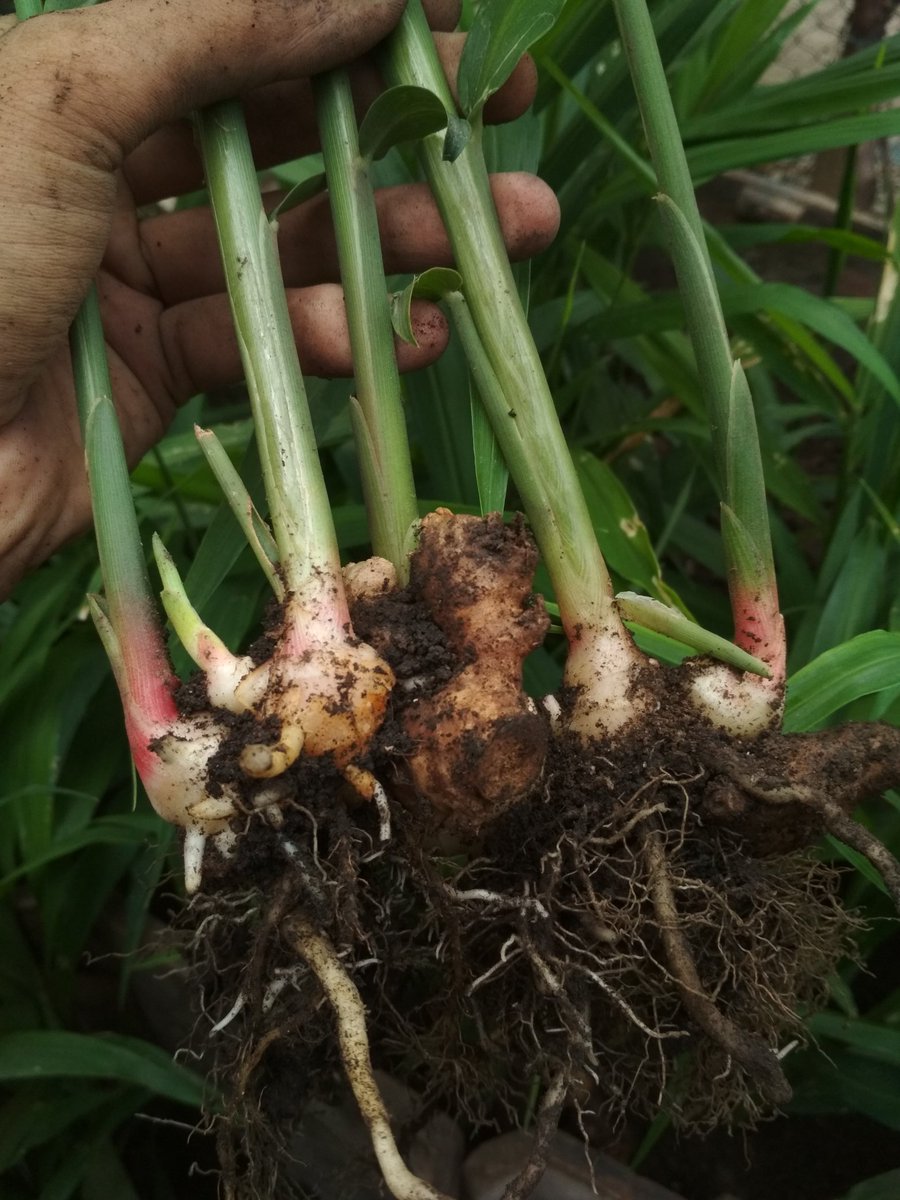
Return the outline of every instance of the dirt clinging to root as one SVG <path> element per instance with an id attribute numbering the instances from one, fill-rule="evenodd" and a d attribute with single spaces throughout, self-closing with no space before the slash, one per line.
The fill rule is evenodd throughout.
<path id="1" fill-rule="evenodd" d="M 390 795 L 391 838 L 381 842 L 374 808 L 351 794 L 326 759 L 298 763 L 277 823 L 250 812 L 236 854 L 194 905 L 195 953 L 209 1019 L 221 1024 L 219 1068 L 231 1104 L 219 1134 L 227 1196 L 280 1195 L 272 1138 L 287 1137 L 308 1103 L 334 1097 L 343 1075 L 333 1013 L 314 974 L 283 934 L 285 919 L 300 911 L 327 937 L 364 1003 L 374 1062 L 420 1093 L 423 1114 L 440 1107 L 470 1125 L 520 1124 L 534 1079 L 618 1118 L 666 1109 L 681 1127 L 748 1126 L 774 1112 L 790 1096 L 778 1056 L 803 1034 L 802 1018 L 824 1002 L 828 976 L 852 949 L 857 923 L 838 901 L 839 873 L 804 850 L 824 828 L 835 829 L 864 795 L 895 783 L 900 772 L 900 731 L 878 726 L 736 744 L 698 721 L 686 725 L 678 672 L 663 672 L 658 717 L 616 744 L 590 747 L 550 729 L 521 688 L 521 658 L 543 637 L 547 618 L 528 590 L 536 558 L 524 530 L 499 521 L 437 514 L 425 531 L 409 589 L 367 597 L 353 608 L 354 628 L 390 662 L 399 682 L 371 762 Z M 512 785 L 503 754 L 491 765 L 490 746 L 511 720 L 530 722 L 522 747 L 540 746 Z"/>

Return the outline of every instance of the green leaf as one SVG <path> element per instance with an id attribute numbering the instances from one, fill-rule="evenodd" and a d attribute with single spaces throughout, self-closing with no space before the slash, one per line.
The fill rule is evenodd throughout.
<path id="1" fill-rule="evenodd" d="M 0 1036 L 0 1079 L 5 1082 L 59 1078 L 93 1078 L 108 1079 L 139 1086 L 187 1106 L 200 1106 L 206 1094 L 206 1086 L 203 1079 L 172 1060 L 166 1052 L 137 1038 L 108 1034 L 87 1035 L 59 1030 L 31 1030 Z"/>
<path id="2" fill-rule="evenodd" d="M 22 865 L 6 874 L 0 881 L 0 889 L 4 888 L 17 879 L 44 865 L 77 852 L 86 847 L 100 845 L 119 846 L 123 845 L 140 846 L 160 829 L 160 820 L 154 813 L 148 812 L 141 813 L 135 812 L 125 815 L 112 815 L 99 818 L 75 834 L 55 839 L 45 851 L 30 856 Z"/>
<path id="3" fill-rule="evenodd" d="M 848 704 L 861 697 L 896 687 L 900 674 L 900 632 L 876 630 L 858 636 L 840 646 L 827 651 L 792 676 L 788 684 L 784 729 L 790 732 L 811 730 L 821 726 L 832 716 Z"/>
<path id="4" fill-rule="evenodd" d="M 31 1085 L 19 1086 L 15 1095 L 0 1108 L 0 1174 L 21 1161 L 30 1150 L 52 1141 L 77 1121 L 108 1103 L 108 1096 L 95 1087 L 78 1089 L 67 1095 L 58 1085 Z"/>
<path id="5" fill-rule="evenodd" d="M 277 223 L 282 215 L 325 191 L 327 187 L 327 181 L 324 172 L 310 176 L 292 186 L 275 208 L 268 213 L 269 223 L 277 227 Z"/>
<path id="6" fill-rule="evenodd" d="M 875 377 L 895 400 L 900 402 L 900 383 L 894 371 L 880 352 L 846 313 L 833 302 L 813 295 L 806 290 L 786 284 L 774 283 L 763 283 L 726 290 L 722 296 L 727 315 L 757 311 L 767 311 L 794 318 L 848 352 Z"/>
<path id="7" fill-rule="evenodd" d="M 442 299 L 447 293 L 459 290 L 462 286 L 462 278 L 458 271 L 451 268 L 435 267 L 427 270 L 415 276 L 412 282 L 412 297 L 436 300 Z"/>
<path id="8" fill-rule="evenodd" d="M 900 1067 L 900 1031 L 878 1023 L 857 1019 L 850 1019 L 831 1012 L 821 1012 L 810 1017 L 806 1025 L 815 1038 L 826 1037 L 849 1046 L 864 1056 Z"/>
<path id="9" fill-rule="evenodd" d="M 687 147 L 687 157 L 693 179 L 699 183 L 729 170 L 809 154 L 900 134 L 900 110 L 892 109 L 798 126 L 766 134 L 756 133 L 751 136 L 722 139 Z"/>
<path id="10" fill-rule="evenodd" d="M 900 1068 L 884 1062 L 872 1060 L 849 1049 L 831 1052 L 827 1059 L 817 1052 L 810 1070 L 795 1084 L 794 1097 L 788 1106 L 788 1111 L 807 1114 L 856 1112 L 869 1117 L 894 1130 L 900 1130 Z"/>
<path id="11" fill-rule="evenodd" d="M 857 1184 L 844 1196 L 842 1200 L 895 1200 L 900 1193 L 900 1169 L 895 1169 L 871 1178 Z"/>
<path id="12" fill-rule="evenodd" d="M 468 120 L 453 113 L 447 113 L 447 130 L 443 144 L 442 157 L 444 161 L 450 163 L 456 160 L 467 145 L 472 134 L 472 127 Z"/>
<path id="13" fill-rule="evenodd" d="M 463 280 L 458 272 L 450 268 L 431 268 L 415 276 L 401 292 L 394 293 L 391 298 L 391 319 L 394 330 L 398 337 L 412 345 L 417 345 L 411 321 L 411 306 L 413 298 L 422 298 L 436 301 L 442 299 L 447 293 L 459 290 Z"/>
<path id="14" fill-rule="evenodd" d="M 476 481 L 482 515 L 493 512 L 503 512 L 509 481 L 509 472 L 483 405 L 477 397 L 475 389 L 470 387 L 470 400 Z"/>
<path id="15" fill-rule="evenodd" d="M 703 628 L 679 610 L 648 597 L 629 592 L 621 592 L 616 595 L 617 606 L 624 619 L 638 623 L 646 629 L 659 633 L 684 644 L 701 653 L 710 655 L 741 670 L 768 677 L 772 674 L 763 662 L 733 644 L 726 639 Z"/>
<path id="16" fill-rule="evenodd" d="M 278 549 L 269 527 L 260 515 L 244 483 L 214 431 L 195 426 L 194 432 L 198 443 L 213 473 L 234 516 L 278 599 L 283 599 L 284 589 L 280 578 L 277 573 Z"/>
<path id="17" fill-rule="evenodd" d="M 587 450 L 577 450 L 573 456 L 603 555 L 610 568 L 627 581 L 665 603 L 670 602 L 671 594 L 663 589 L 661 571 L 646 528 L 625 488 L 608 465 Z"/>
<path id="18" fill-rule="evenodd" d="M 486 101 L 509 77 L 523 53 L 552 28 L 564 5 L 564 0 L 482 0 L 478 7 L 466 41 L 458 72 L 458 91 L 463 112 L 469 117 L 477 117 Z"/>
<path id="19" fill-rule="evenodd" d="M 410 85 L 399 85 L 382 92 L 369 108 L 359 127 L 359 153 L 370 162 L 379 160 L 393 147 L 404 142 L 419 139 L 446 127 L 448 122 L 448 115 L 441 100 L 427 88 Z"/>

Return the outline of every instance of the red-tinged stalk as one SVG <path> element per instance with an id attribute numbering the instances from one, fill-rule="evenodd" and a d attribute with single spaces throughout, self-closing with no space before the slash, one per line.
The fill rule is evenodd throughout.
<path id="1" fill-rule="evenodd" d="M 91 493 L 100 564 L 107 599 L 89 598 L 92 614 L 112 666 L 122 700 L 128 739 L 135 765 L 153 807 L 165 819 L 185 829 L 185 882 L 188 892 L 199 888 L 205 840 L 215 834 L 221 851 L 228 851 L 231 837 L 224 818 L 232 803 L 226 794 L 216 801 L 218 811 L 212 812 L 204 784 L 206 762 L 219 747 L 222 731 L 212 718 L 181 719 L 173 695 L 177 682 L 167 657 L 163 634 L 152 599 L 131 494 L 126 459 L 114 406 L 96 288 L 92 285 L 69 333 L 77 403 Z M 22 20 L 41 14 L 42 0 L 16 0 L 16 15 Z"/>
<path id="2" fill-rule="evenodd" d="M 690 692 L 698 708 L 711 722 L 737 735 L 753 735 L 778 723 L 783 705 L 786 650 L 769 531 L 764 478 L 751 394 L 741 364 L 733 360 L 705 237 L 676 117 L 645 0 L 614 0 L 614 6 L 661 194 L 657 197 L 663 224 L 667 232 L 708 414 L 722 506 L 722 529 L 736 645 L 767 663 L 771 677 L 764 679 L 717 664 L 695 673 Z"/>
<path id="3" fill-rule="evenodd" d="M 444 135 L 432 133 L 419 144 L 422 162 L 449 235 L 463 283 L 462 292 L 448 298 L 456 330 L 465 347 L 480 394 L 551 577 L 569 645 L 565 681 L 574 697 L 567 726 L 587 739 L 621 733 L 653 705 L 650 689 L 639 682 L 649 663 L 635 647 L 616 610 L 610 580 L 534 342 L 517 293 L 491 194 L 482 150 L 480 118 L 474 118 L 468 144 L 452 162 L 443 160 Z M 390 84 L 424 87 L 436 93 L 456 121 L 456 112 L 419 0 L 412 0 L 385 49 L 384 68 Z"/>
<path id="4" fill-rule="evenodd" d="M 112 665 L 123 704 L 127 734 L 134 762 L 154 809 L 166 820 L 185 829 L 185 884 L 190 892 L 199 886 L 205 838 L 217 834 L 220 848 L 227 849 L 231 837 L 226 826 L 236 798 L 226 792 L 213 800 L 206 791 L 206 767 L 219 748 L 224 730 L 210 714 L 180 717 L 174 694 L 178 682 L 169 665 L 162 631 L 150 591 L 119 426 L 113 404 L 96 289 L 92 288 L 73 325 L 70 340 L 77 396 L 106 600 L 91 597 L 91 612 Z"/>
<path id="5" fill-rule="evenodd" d="M 349 768 L 367 752 L 371 737 L 381 722 L 394 681 L 392 672 L 374 650 L 354 637 L 341 575 L 339 551 L 282 282 L 275 232 L 263 208 L 242 111 L 238 102 L 224 102 L 199 113 L 196 121 L 234 321 L 250 397 L 285 597 L 273 658 L 249 672 L 234 690 L 234 705 L 251 711 L 263 723 L 277 722 L 278 736 L 244 747 L 240 761 L 245 773 L 255 778 L 273 778 L 288 769 L 300 754 L 331 754 L 338 765 Z"/>

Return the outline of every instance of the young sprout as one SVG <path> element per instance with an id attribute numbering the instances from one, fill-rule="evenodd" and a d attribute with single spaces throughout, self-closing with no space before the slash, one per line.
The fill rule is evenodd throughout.
<path id="1" fill-rule="evenodd" d="M 243 746 L 239 762 L 244 772 L 253 779 L 273 779 L 291 767 L 301 753 L 313 756 L 329 755 L 355 788 L 371 798 L 376 783 L 360 765 L 383 719 L 394 680 L 391 670 L 377 653 L 354 636 L 341 574 L 339 553 L 281 278 L 275 232 L 263 209 L 243 116 L 237 102 L 224 102 L 198 114 L 196 124 L 257 434 L 284 599 L 272 658 L 249 671 L 235 686 L 231 710 L 252 712 L 260 724 L 260 738 Z"/>
<path id="2" fill-rule="evenodd" d="M 656 198 L 669 240 L 708 415 L 721 500 L 721 518 L 736 645 L 762 660 L 770 670 L 767 679 L 717 663 L 693 671 L 689 694 L 696 708 L 716 726 L 738 736 L 751 736 L 778 726 L 783 707 L 786 654 L 784 624 L 780 613 L 767 510 L 764 477 L 751 395 L 742 365 L 733 359 L 691 177 L 647 5 L 636 0 L 613 0 L 661 194 Z"/>

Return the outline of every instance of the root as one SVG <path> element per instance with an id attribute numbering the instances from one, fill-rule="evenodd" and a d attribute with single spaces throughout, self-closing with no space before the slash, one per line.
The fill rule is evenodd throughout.
<path id="1" fill-rule="evenodd" d="M 509 1182 L 500 1200 L 526 1200 L 540 1180 L 546 1169 L 551 1143 L 558 1128 L 560 1115 L 567 1095 L 570 1080 L 568 1070 L 560 1069 L 553 1077 L 541 1103 L 529 1160 L 518 1176 Z"/>
<path id="2" fill-rule="evenodd" d="M 715 756 L 706 755 L 707 765 L 734 785 L 725 799 L 725 809 L 738 816 L 734 824 L 740 832 L 741 821 L 749 822 L 750 842 L 758 842 L 757 829 L 767 824 L 784 827 L 790 849 L 798 832 L 801 840 L 809 841 L 823 828 L 861 854 L 881 874 L 889 894 L 900 912 L 900 863 L 874 835 L 849 815 L 866 798 L 900 783 L 900 729 L 877 723 L 850 725 L 813 734 L 780 736 L 756 749 L 750 763 L 729 746 L 720 747 Z M 748 797 L 760 803 L 748 813 Z M 724 793 L 720 785 L 719 805 Z"/>
<path id="3" fill-rule="evenodd" d="M 900 864 L 885 846 L 870 831 L 847 815 L 835 804 L 826 800 L 820 804 L 826 830 L 836 838 L 863 855 L 879 872 L 898 912 L 900 912 Z"/>
<path id="4" fill-rule="evenodd" d="M 774 1103 L 781 1104 L 790 1100 L 792 1093 L 775 1054 L 757 1037 L 739 1028 L 722 1013 L 706 993 L 700 978 L 686 938 L 682 933 L 674 894 L 667 868 L 662 836 L 658 831 L 649 831 L 644 844 L 649 878 L 649 889 L 667 959 L 687 1011 L 700 1028 L 763 1085 Z"/>
<path id="5" fill-rule="evenodd" d="M 450 1200 L 447 1196 L 413 1174 L 405 1165 L 396 1144 L 385 1105 L 373 1075 L 364 1005 L 357 989 L 345 970 L 329 940 L 314 928 L 305 916 L 295 913 L 283 923 L 282 930 L 294 949 L 309 965 L 326 995 L 336 1018 L 341 1055 L 347 1077 L 364 1121 L 369 1130 L 374 1152 L 386 1184 L 396 1200 Z"/>

